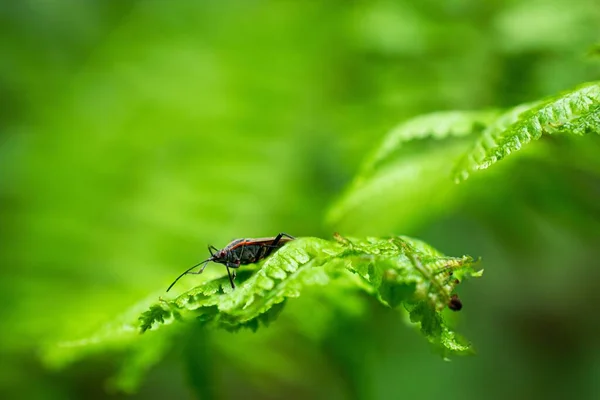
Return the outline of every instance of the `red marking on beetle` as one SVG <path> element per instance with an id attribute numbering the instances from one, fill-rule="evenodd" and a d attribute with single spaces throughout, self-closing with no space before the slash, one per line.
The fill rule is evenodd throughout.
<path id="1" fill-rule="evenodd" d="M 277 237 L 271 237 L 267 238 L 245 239 L 244 238 L 242 242 L 238 242 L 239 239 L 232 242 L 221 251 L 222 252 L 227 251 L 231 251 L 239 248 L 243 246 L 253 245 L 257 245 L 272 246 L 275 241 L 276 241 Z M 280 237 L 277 243 L 282 245 L 294 239 L 290 236 L 291 237 Z"/>
<path id="2" fill-rule="evenodd" d="M 230 282 L 233 289 L 235 289 L 234 281 L 236 276 L 235 270 L 230 272 L 230 268 L 236 269 L 243 265 L 254 263 L 269 256 L 273 251 L 278 249 L 288 242 L 296 238 L 284 233 L 281 233 L 274 237 L 249 239 L 238 239 L 234 240 L 220 250 L 213 246 L 208 246 L 211 257 L 193 266 L 184 272 L 167 288 L 167 293 L 180 278 L 187 274 L 201 274 L 209 262 L 221 263 L 226 266 Z M 189 272 L 193 269 L 201 265 L 203 265 L 198 272 Z"/>

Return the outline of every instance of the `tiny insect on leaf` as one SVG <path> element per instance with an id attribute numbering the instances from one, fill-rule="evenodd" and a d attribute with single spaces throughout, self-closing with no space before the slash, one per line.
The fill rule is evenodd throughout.
<path id="1" fill-rule="evenodd" d="M 288 242 L 296 238 L 285 233 L 280 233 L 274 237 L 260 238 L 236 239 L 220 250 L 213 246 L 208 247 L 211 257 L 189 268 L 176 278 L 167 290 L 167 292 L 172 288 L 179 279 L 188 274 L 201 274 L 210 262 L 219 263 L 225 265 L 232 289 L 236 289 L 234 281 L 236 276 L 235 269 L 239 268 L 240 266 L 255 263 L 267 257 Z M 191 271 L 198 266 L 202 267 L 196 272 Z"/>
<path id="2" fill-rule="evenodd" d="M 462 308 L 462 303 L 456 294 L 453 294 L 450 299 L 449 303 L 448 304 L 448 308 L 449 308 L 454 311 L 460 311 Z"/>

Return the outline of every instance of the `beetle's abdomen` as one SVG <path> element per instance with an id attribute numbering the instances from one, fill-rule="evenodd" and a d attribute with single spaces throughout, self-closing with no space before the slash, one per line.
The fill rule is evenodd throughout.
<path id="1" fill-rule="evenodd" d="M 258 261 L 263 258 L 267 248 L 263 246 L 259 245 L 252 244 L 248 244 L 236 249 L 236 260 L 239 260 L 240 264 L 247 264 L 254 263 Z"/>
<path id="2" fill-rule="evenodd" d="M 254 263 L 259 261 L 264 258 L 267 254 L 271 254 L 290 240 L 282 240 L 275 246 L 269 243 L 273 241 L 264 240 L 258 241 L 251 239 L 239 239 L 230 243 L 224 250 L 226 256 L 218 258 L 220 259 L 215 262 L 237 264 L 242 265 Z"/>
<path id="3" fill-rule="evenodd" d="M 264 258 L 267 253 L 270 249 L 269 245 L 259 244 L 245 244 L 231 250 L 231 261 L 238 262 L 242 265 L 254 263 L 259 261 Z M 275 247 L 280 247 L 285 243 L 282 243 Z M 271 255 L 273 252 L 271 250 Z"/>

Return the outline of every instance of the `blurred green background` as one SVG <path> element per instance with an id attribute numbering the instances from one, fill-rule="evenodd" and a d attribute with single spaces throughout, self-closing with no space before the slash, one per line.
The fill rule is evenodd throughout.
<path id="1" fill-rule="evenodd" d="M 395 313 L 358 294 L 341 291 L 307 293 L 289 303 L 274 326 L 251 333 L 205 332 L 195 327 L 181 327 L 134 360 L 148 376 L 129 367 L 114 379 L 131 350 L 101 351 L 58 370 L 43 354 L 55 342 L 83 337 L 142 299 L 156 299 L 181 270 L 205 257 L 207 243 L 220 247 L 235 237 L 271 236 L 281 231 L 298 236 L 329 237 L 342 226 L 326 226 L 324 216 L 357 171 L 362 160 L 390 129 L 407 118 L 431 111 L 504 107 L 534 100 L 600 77 L 600 61 L 585 55 L 600 39 L 600 6 L 596 0 L 302 1 L 260 1 L 25 0 L 0 2 L 0 144 L 1 282 L 0 395 L 4 398 L 267 398 L 474 398 L 600 398 L 600 260 L 600 138 L 558 138 L 534 144 L 544 156 L 503 161 L 484 183 L 486 188 L 445 209 L 439 218 L 402 220 L 399 205 L 379 210 L 386 218 L 355 226 L 344 234 L 413 234 L 449 254 L 482 256 L 485 277 L 459 288 L 465 307 L 459 315 L 459 331 L 474 342 L 478 355 L 444 362 L 430 351 L 425 340 Z M 199 281 L 194 277 L 181 282 L 181 291 Z"/>

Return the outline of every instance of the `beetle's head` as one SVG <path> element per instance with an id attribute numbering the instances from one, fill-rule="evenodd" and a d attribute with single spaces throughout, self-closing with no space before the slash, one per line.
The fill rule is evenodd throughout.
<path id="1" fill-rule="evenodd" d="M 216 260 L 221 260 L 225 258 L 227 253 L 225 250 L 218 250 L 220 251 L 216 252 L 214 256 Z"/>
<path id="2" fill-rule="evenodd" d="M 224 250 L 220 250 L 216 248 L 213 246 L 209 246 L 208 248 L 211 255 L 211 260 L 217 262 L 223 259 L 226 255 L 226 251 Z"/>

